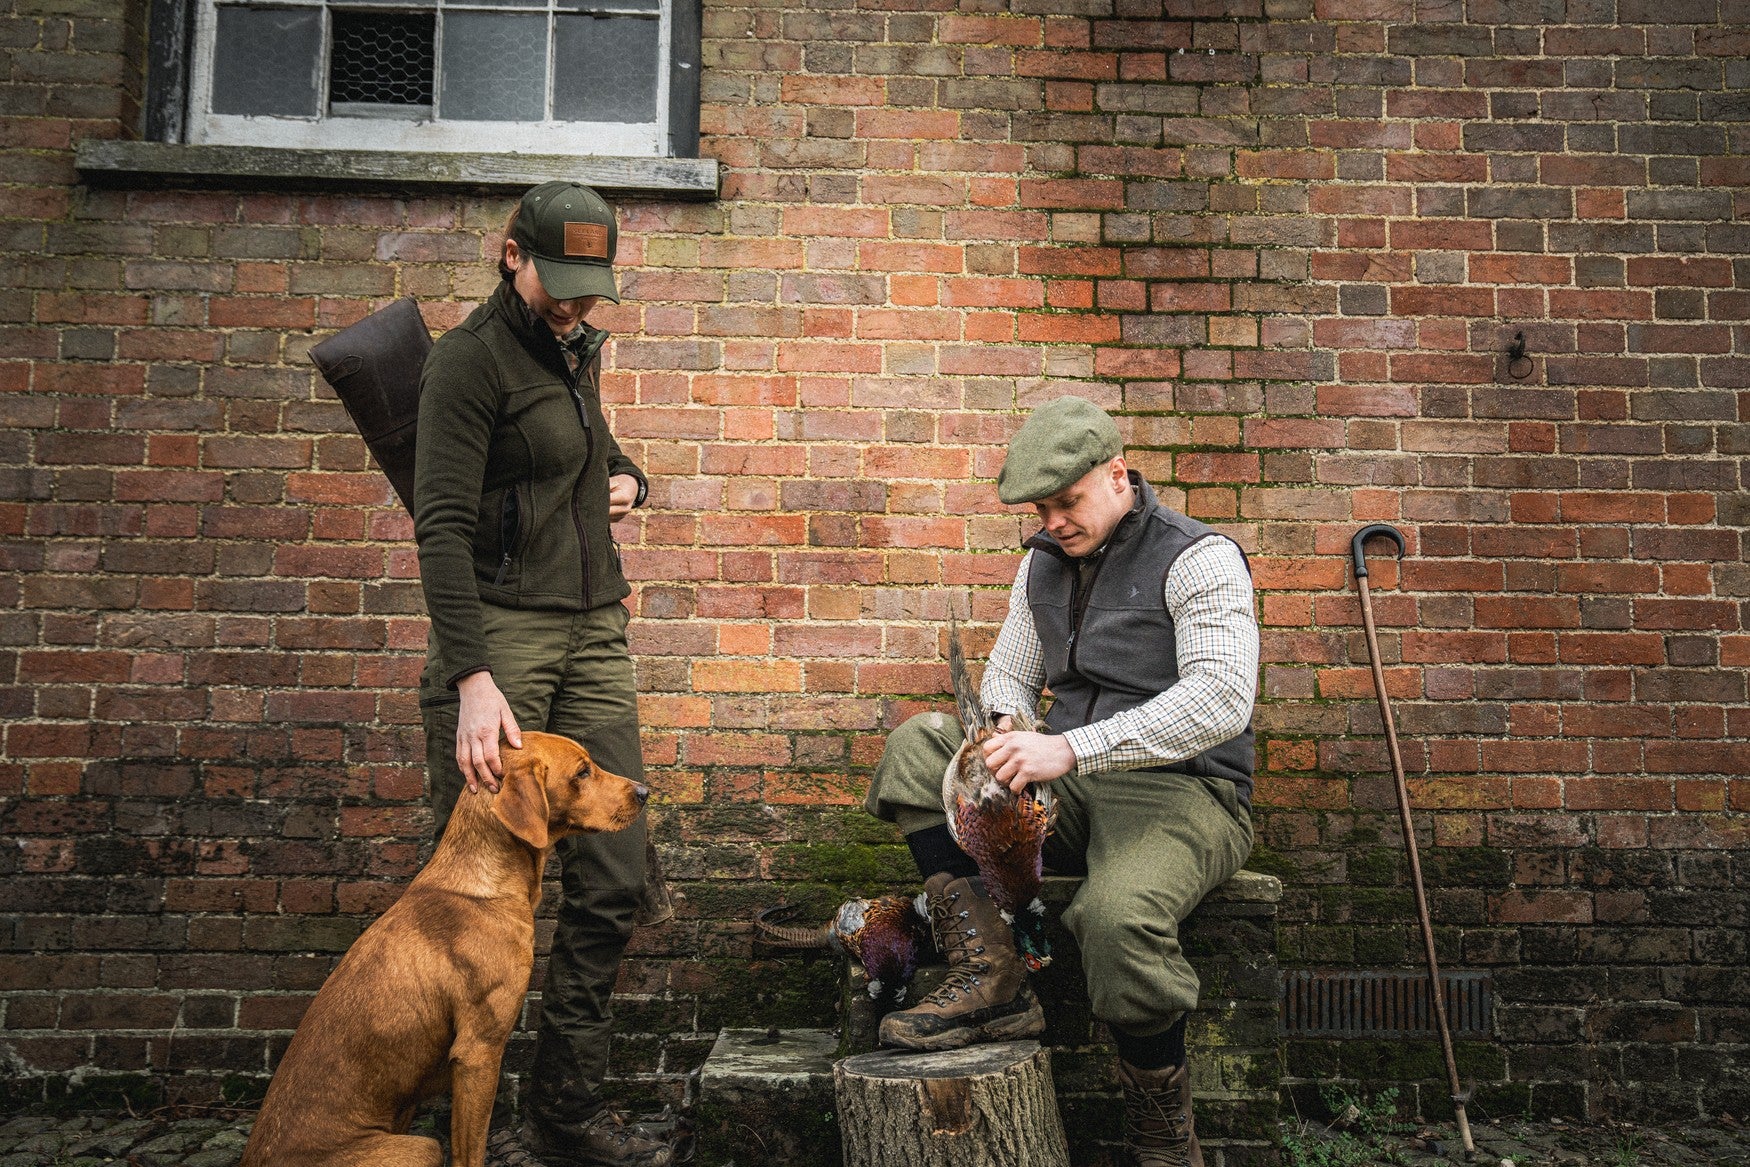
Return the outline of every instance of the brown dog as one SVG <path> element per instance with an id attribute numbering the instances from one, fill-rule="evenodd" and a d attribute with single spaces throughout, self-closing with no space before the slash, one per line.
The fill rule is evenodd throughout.
<path id="1" fill-rule="evenodd" d="M 311 1003 L 275 1073 L 242 1158 L 241 1167 L 343 1167 L 441 1167 L 445 1159 L 437 1140 L 407 1134 L 416 1103 L 449 1087 L 452 1094 L 451 1161 L 459 1167 L 481 1167 L 503 1051 L 529 987 L 542 871 L 552 843 L 566 834 L 620 830 L 634 822 L 649 795 L 646 787 L 596 767 L 583 747 L 562 736 L 526 731 L 522 750 L 503 749 L 505 769 L 499 794 L 462 794 L 436 851 L 399 900 L 359 937 Z"/>

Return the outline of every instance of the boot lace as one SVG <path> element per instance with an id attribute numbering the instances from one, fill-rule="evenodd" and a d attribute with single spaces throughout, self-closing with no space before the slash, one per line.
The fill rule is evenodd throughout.
<path id="1" fill-rule="evenodd" d="M 1122 1082 L 1126 1117 L 1125 1145 L 1137 1167 L 1190 1167 L 1187 1116 L 1164 1104 L 1159 1090 Z"/>
<path id="2" fill-rule="evenodd" d="M 610 1108 L 605 1108 L 585 1125 L 595 1129 L 601 1135 L 611 1137 L 615 1150 L 621 1150 L 636 1137 L 636 1132 L 629 1129 L 624 1115 Z"/>
<path id="3" fill-rule="evenodd" d="M 972 941 L 978 937 L 978 929 L 969 923 L 969 911 L 953 911 L 953 905 L 959 900 L 959 893 L 950 893 L 931 903 L 931 914 L 939 944 L 949 964 L 949 969 L 942 983 L 919 1003 L 942 1005 L 957 1000 L 961 993 L 970 993 L 971 989 L 981 983 L 982 974 L 988 970 L 988 962 L 981 959 L 985 949 L 982 944 L 973 945 Z"/>
<path id="4" fill-rule="evenodd" d="M 542 1161 L 524 1146 L 516 1132 L 509 1128 L 500 1128 L 489 1133 L 485 1158 L 486 1167 L 544 1167 Z"/>

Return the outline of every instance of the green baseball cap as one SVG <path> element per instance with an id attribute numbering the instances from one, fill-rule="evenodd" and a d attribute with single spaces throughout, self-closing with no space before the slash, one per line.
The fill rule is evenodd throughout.
<path id="1" fill-rule="evenodd" d="M 1036 408 L 1012 440 L 997 481 L 999 499 L 1006 504 L 1026 503 L 1049 497 L 1072 485 L 1093 470 L 1123 453 L 1123 447 L 1116 424 L 1108 414 L 1082 397 L 1064 396 Z"/>
<path id="2" fill-rule="evenodd" d="M 613 209 L 593 190 L 576 182 L 550 181 L 533 188 L 523 196 L 511 237 L 532 257 L 543 289 L 556 301 L 595 296 L 619 302 L 612 266 L 617 247 L 617 224 Z"/>

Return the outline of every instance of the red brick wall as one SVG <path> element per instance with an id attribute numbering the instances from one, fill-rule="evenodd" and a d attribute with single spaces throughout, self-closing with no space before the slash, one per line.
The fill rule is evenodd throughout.
<path id="1" fill-rule="evenodd" d="M 606 384 L 617 434 L 654 477 L 650 506 L 622 528 L 660 833 L 690 909 L 675 927 L 641 938 L 628 970 L 620 1070 L 670 1094 L 724 1019 L 816 1018 L 818 976 L 747 967 L 747 915 L 785 892 L 822 899 L 905 874 L 903 851 L 853 807 L 886 728 L 941 694 L 948 599 L 973 588 L 980 641 L 993 633 L 1026 519 L 997 505 L 991 481 L 1025 408 L 1068 391 L 1119 412 L 1134 460 L 1170 502 L 1231 531 L 1253 555 L 1263 624 L 1259 865 L 1287 877 L 1283 960 L 1293 966 L 1381 968 L 1417 960 L 1345 549 L 1358 524 L 1390 520 L 1410 539 L 1402 577 L 1383 556 L 1372 575 L 1447 963 L 1496 970 L 1497 1042 L 1465 1051 L 1493 1110 L 1745 1113 L 1747 867 L 1750 863 L 1744 461 L 1750 442 L 1750 6 L 1742 0 L 1262 0 L 1069 0 L 996 15 L 899 0 L 856 8 L 706 6 L 705 152 L 726 164 L 719 202 L 623 201 L 624 290 Z M 0 533 L 0 829 L 19 843 L 1 853 L 0 1038 L 16 1096 L 37 1096 L 76 1069 L 202 1081 L 262 1074 L 333 957 L 417 866 L 425 820 L 414 686 L 425 634 L 408 523 L 305 357 L 311 343 L 393 295 L 414 294 L 441 328 L 487 291 L 505 198 L 92 189 L 72 171 L 72 142 L 132 132 L 139 17 L 116 0 L 22 0 L 6 8 L 0 108 Z M 1302 1077 L 1439 1077 L 1366 1044 L 1290 1048 Z M 1530 366 L 1510 368 L 1505 349 L 1522 331 Z"/>

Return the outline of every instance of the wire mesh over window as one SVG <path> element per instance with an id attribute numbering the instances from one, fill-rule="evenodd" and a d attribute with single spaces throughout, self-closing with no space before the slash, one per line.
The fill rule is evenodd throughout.
<path id="1" fill-rule="evenodd" d="M 656 119 L 659 26 L 657 20 L 622 17 L 560 16 L 555 29 L 554 113 L 561 120 L 617 122 L 646 122 Z"/>
<path id="2" fill-rule="evenodd" d="M 541 121 L 546 113 L 546 60 L 548 53 L 548 21 L 545 13 L 451 11 L 445 15 L 441 117 L 456 120 Z"/>
<path id="3" fill-rule="evenodd" d="M 329 86 L 331 104 L 430 109 L 433 97 L 435 18 L 431 13 L 398 13 L 336 10 L 332 12 L 332 38 Z"/>

